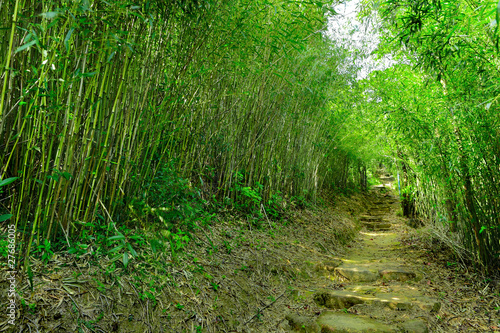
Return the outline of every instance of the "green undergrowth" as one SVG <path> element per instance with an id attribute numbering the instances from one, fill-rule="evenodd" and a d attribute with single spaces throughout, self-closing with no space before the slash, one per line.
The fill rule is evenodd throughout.
<path id="1" fill-rule="evenodd" d="M 19 290 L 23 318 L 34 320 L 51 306 L 56 314 L 46 325 L 61 325 L 65 330 L 82 332 L 95 330 L 114 331 L 115 324 L 131 331 L 144 331 L 143 310 L 134 309 L 137 304 L 150 309 L 156 316 L 150 318 L 150 327 L 171 326 L 174 331 L 186 331 L 191 317 L 204 317 L 194 326 L 197 331 L 218 332 L 219 324 L 227 325 L 236 329 L 242 325 L 263 326 L 262 304 L 276 301 L 284 293 L 293 301 L 296 284 L 314 274 L 314 262 L 328 259 L 352 240 L 358 228 L 351 218 L 362 191 L 348 182 L 353 189 L 348 191 L 334 185 L 313 201 L 308 193 L 290 197 L 277 192 L 264 199 L 264 185 L 257 181 L 251 186 L 246 186 L 245 171 L 235 173 L 236 182 L 225 195 L 214 195 L 197 187 L 177 173 L 174 161 L 162 167 L 137 195 L 123 198 L 112 217 L 106 210 L 97 210 L 93 222 L 75 221 L 69 238 L 61 232 L 55 239 L 39 241 L 34 240 L 23 286 Z M 46 294 L 47 285 L 59 291 L 52 297 L 68 299 L 64 304 L 43 303 L 35 294 Z M 122 300 L 121 305 L 98 306 L 89 303 L 88 294 L 114 300 L 117 294 Z M 126 318 L 111 314 L 128 313 Z M 200 307 L 208 314 L 201 316 Z M 201 304 L 194 300 L 205 298 Z M 267 287 L 260 287 L 264 280 Z"/>
<path id="2" fill-rule="evenodd" d="M 352 61 L 349 49 L 326 38 L 329 18 L 337 14 L 329 1 L 258 1 L 254 0 L 162 1 L 83 1 L 71 2 L 55 0 L 46 2 L 9 1 L 0 7 L 0 17 L 5 24 L 2 30 L 0 61 L 3 65 L 0 93 L 0 219 L 16 226 L 18 251 L 16 260 L 23 261 L 48 240 L 55 251 L 59 242 L 68 246 L 88 234 L 94 234 L 104 219 L 110 226 L 105 235 L 125 248 L 129 248 L 121 226 L 161 229 L 188 232 L 200 216 L 223 212 L 250 220 L 255 228 L 281 218 L 283 205 L 304 206 L 329 184 L 344 186 L 350 178 L 363 178 L 366 158 L 378 155 L 361 148 L 357 139 L 347 135 L 357 120 L 350 117 L 352 96 L 360 66 Z"/>
<path id="3" fill-rule="evenodd" d="M 96 259 L 108 256 L 111 262 L 126 269 L 131 261 L 142 260 L 138 252 L 148 247 L 153 255 L 163 250 L 171 253 L 173 259 L 186 248 L 196 233 L 207 235 L 207 231 L 223 221 L 242 220 L 248 230 L 269 230 L 271 234 L 275 229 L 288 225 L 291 212 L 303 210 L 323 210 L 335 205 L 337 201 L 363 192 L 358 185 L 348 182 L 348 188 L 333 185 L 312 201 L 305 191 L 303 195 L 288 197 L 278 191 L 265 200 L 263 195 L 264 185 L 258 182 L 251 186 L 245 186 L 245 170 L 235 173 L 236 182 L 226 196 L 209 195 L 178 174 L 173 160 L 157 171 L 154 177 L 144 185 L 139 195 L 128 197 L 117 203 L 120 207 L 113 216 L 109 216 L 107 210 L 97 210 L 93 222 L 74 221 L 71 236 L 67 237 L 61 230 L 55 239 L 39 241 L 35 239 L 32 244 L 32 257 L 47 264 L 51 260 L 55 252 L 64 253 L 74 256 L 77 260 L 81 257 Z M 7 258 L 7 251 L 2 251 L 1 255 Z M 231 248 L 230 244 L 225 241 L 224 246 Z M 1 239 L 2 245 L 7 240 Z"/>
<path id="4" fill-rule="evenodd" d="M 360 188 L 350 183 L 349 189 L 333 186 L 322 195 L 318 196 L 314 202 L 307 199 L 307 192 L 302 196 L 285 197 L 279 191 L 271 195 L 267 201 L 262 198 L 263 185 L 257 182 L 252 186 L 244 186 L 244 172 L 237 172 L 236 177 L 237 181 L 226 197 L 218 198 L 214 195 L 210 198 L 198 188 L 194 187 L 189 180 L 181 177 L 176 171 L 173 162 L 156 172 L 155 177 L 143 188 L 142 195 L 126 198 L 120 203 L 121 207 L 109 223 L 104 216 L 106 212 L 102 211 L 96 212 L 94 221 L 88 222 L 74 221 L 74 236 L 66 237 L 61 232 L 55 240 L 33 241 L 33 250 L 32 257 L 47 264 L 53 257 L 55 252 L 64 253 L 74 256 L 76 260 L 83 257 L 95 260 L 106 256 L 115 267 L 121 267 L 126 270 L 130 262 L 144 260 L 139 253 L 146 248 L 154 255 L 165 251 L 171 254 L 173 261 L 188 247 L 195 234 L 203 234 L 212 246 L 209 235 L 211 229 L 223 221 L 243 221 L 246 230 L 267 230 L 271 234 L 288 224 L 292 213 L 301 210 L 325 210 L 348 197 L 362 193 Z M 223 244 L 226 249 L 231 249 L 233 245 L 226 241 Z M 345 238 L 334 230 L 336 237 Z M 6 257 L 6 251 L 1 256 Z"/>
<path id="5" fill-rule="evenodd" d="M 158 171 L 151 181 L 145 185 L 140 195 L 126 198 L 119 203 L 120 207 L 109 223 L 105 217 L 105 211 L 97 211 L 93 222 L 74 222 L 74 236 L 67 238 L 61 233 L 54 241 L 33 242 L 34 256 L 44 261 L 49 260 L 54 251 L 66 251 L 77 256 L 89 255 L 96 256 L 112 254 L 112 261 L 119 261 L 126 267 L 129 261 L 138 256 L 137 251 L 145 246 L 150 246 L 152 251 L 169 250 L 174 256 L 186 247 L 195 232 L 201 228 L 209 228 L 220 221 L 237 219 L 245 221 L 250 230 L 276 227 L 287 223 L 287 211 L 292 210 L 324 206 L 324 201 L 320 198 L 314 203 L 307 200 L 307 193 L 302 196 L 285 197 L 279 192 L 270 195 L 269 199 L 264 200 L 262 193 L 264 186 L 258 182 L 251 186 L 244 186 L 244 172 L 236 173 L 236 182 L 227 195 L 222 197 L 209 197 L 198 188 L 194 187 L 189 180 L 182 177 L 177 173 L 173 162 Z M 335 189 L 334 194 L 346 194 L 351 191 Z"/>
<path id="6" fill-rule="evenodd" d="M 276 305 L 276 318 L 262 310 L 264 304 L 269 304 L 286 297 L 288 303 L 296 301 L 296 285 L 304 279 L 309 279 L 314 272 L 314 262 L 326 259 L 351 241 L 355 233 L 355 225 L 348 221 L 349 212 L 334 213 L 332 197 L 326 197 L 316 203 L 295 201 L 281 197 L 279 204 L 259 201 L 258 188 L 236 188 L 242 198 L 238 205 L 226 206 L 217 213 L 199 210 L 190 215 L 183 215 L 187 208 L 177 204 L 176 213 L 162 215 L 163 220 L 153 222 L 154 210 L 145 210 L 150 215 L 141 217 L 146 226 L 132 228 L 130 224 L 107 224 L 99 220 L 83 229 L 78 239 L 71 239 L 69 247 L 65 242 L 46 242 L 36 247 L 29 265 L 27 282 L 20 290 L 23 318 L 35 319 L 50 307 L 55 307 L 53 318 L 46 323 L 47 327 L 59 326 L 68 331 L 84 332 L 99 329 L 111 332 L 116 325 L 122 330 L 143 331 L 149 325 L 155 329 L 161 326 L 180 332 L 191 332 L 191 327 L 200 332 L 217 332 L 223 327 L 236 329 L 245 325 L 262 329 L 268 324 L 282 319 L 281 312 L 287 309 L 284 304 Z M 35 294 L 46 294 L 47 286 L 55 288 L 57 296 L 69 300 L 61 304 L 41 301 Z M 88 294 L 108 300 L 109 304 L 94 304 Z M 337 207 L 346 206 L 347 196 L 340 196 L 334 200 Z M 176 200 L 192 208 L 196 203 L 183 200 L 179 193 Z M 179 184 L 186 196 L 191 195 L 188 183 Z M 147 321 L 143 320 L 146 307 L 150 314 Z M 175 217 L 178 221 L 175 227 L 168 227 Z M 131 221 L 139 215 L 138 208 Z"/>

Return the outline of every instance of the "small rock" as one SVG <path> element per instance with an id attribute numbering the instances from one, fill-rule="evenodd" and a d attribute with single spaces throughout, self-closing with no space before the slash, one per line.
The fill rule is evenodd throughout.
<path id="1" fill-rule="evenodd" d="M 364 222 L 363 224 L 368 230 L 379 231 L 386 231 L 391 229 L 392 225 L 391 223 L 373 222 Z"/>
<path id="2" fill-rule="evenodd" d="M 363 215 L 361 216 L 360 217 L 360 221 L 365 222 L 380 222 L 382 221 L 382 217 L 378 216 L 375 216 Z"/>

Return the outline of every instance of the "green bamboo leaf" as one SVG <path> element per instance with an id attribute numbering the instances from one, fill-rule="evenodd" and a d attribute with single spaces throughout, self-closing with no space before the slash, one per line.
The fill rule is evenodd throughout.
<path id="1" fill-rule="evenodd" d="M 18 179 L 20 178 L 18 177 L 12 177 L 8 178 L 4 180 L 0 181 L 0 187 L 7 185 L 13 182 Z"/>
<path id="2" fill-rule="evenodd" d="M 118 240 L 125 239 L 125 236 L 123 234 L 119 234 L 119 235 L 112 236 L 107 239 L 109 241 L 114 240 Z"/>
<path id="3" fill-rule="evenodd" d="M 37 40 L 32 40 L 34 41 L 31 41 L 17 48 L 14 52 L 15 53 L 17 53 L 26 49 L 32 46 L 37 43 Z"/>
<path id="4" fill-rule="evenodd" d="M 114 56 L 116 52 L 117 51 L 114 51 L 108 56 L 107 61 L 108 62 L 110 62 Z"/>
<path id="5" fill-rule="evenodd" d="M 122 245 L 120 245 L 110 250 L 109 253 L 113 253 L 121 250 L 121 248 L 122 250 L 124 246 Z"/>
<path id="6" fill-rule="evenodd" d="M 64 44 L 66 48 L 67 51 L 69 51 L 69 42 L 72 34 L 75 28 L 73 27 L 74 28 L 70 28 L 70 29 L 66 35 L 65 39 L 64 40 Z"/>
<path id="7" fill-rule="evenodd" d="M 129 261 L 129 257 L 127 252 L 126 251 L 123 255 L 123 263 L 126 268 L 127 266 Z"/>
<path id="8" fill-rule="evenodd" d="M 57 182 L 59 180 L 60 176 L 58 174 L 54 174 L 52 175 L 48 175 L 47 178 L 50 179 L 51 179 Z"/>
<path id="9" fill-rule="evenodd" d="M 93 72 L 81 73 L 80 75 L 83 77 L 91 77 L 95 75 L 96 74 L 98 73 L 95 71 Z"/>
<path id="10" fill-rule="evenodd" d="M 133 249 L 130 243 L 127 243 L 127 247 L 130 252 L 131 253 L 133 257 L 136 257 L 137 256 L 137 252 Z"/>
<path id="11" fill-rule="evenodd" d="M 5 215 L 1 215 L 0 218 L 0 222 L 1 222 L 5 221 L 9 219 L 14 215 L 10 214 L 3 214 Z"/>
<path id="12" fill-rule="evenodd" d="M 66 172 L 62 172 L 61 174 L 66 180 L 70 180 L 72 177 L 72 175 L 70 173 Z"/>
<path id="13" fill-rule="evenodd" d="M 452 36 L 455 31 L 459 26 L 460 25 L 455 25 L 453 29 L 451 31 L 446 38 L 447 43 Z"/>
<path id="14" fill-rule="evenodd" d="M 110 259 L 110 262 L 113 262 L 118 260 L 122 258 L 122 256 L 123 255 L 119 254 L 114 257 Z"/>

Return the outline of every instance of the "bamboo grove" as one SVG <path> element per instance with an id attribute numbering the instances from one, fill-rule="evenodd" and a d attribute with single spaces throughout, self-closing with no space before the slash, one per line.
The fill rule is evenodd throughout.
<path id="1" fill-rule="evenodd" d="M 420 0 L 416 1 L 384 1 L 378 4 L 366 2 L 367 9 L 375 9 L 381 18 L 384 41 L 378 49 L 381 54 L 389 53 L 400 59 L 400 63 L 384 71 L 374 72 L 365 82 L 364 92 L 366 103 L 362 108 L 374 111 L 365 116 L 383 119 L 384 127 L 391 145 L 387 153 L 396 159 L 402 182 L 402 196 L 407 202 L 406 213 L 410 216 L 427 219 L 443 240 L 454 247 L 463 259 L 472 259 L 487 271 L 498 267 L 500 252 L 500 193 L 499 189 L 500 171 L 499 83 L 499 40 L 498 27 L 500 8 L 496 1 L 457 1 Z"/>
<path id="2" fill-rule="evenodd" d="M 349 147 L 343 111 L 334 109 L 350 98 L 348 92 L 354 83 L 356 69 L 343 63 L 349 52 L 333 44 L 323 35 L 332 4 L 322 1 L 228 0 L 154 1 L 55 1 L 0 0 L 2 31 L 0 61 L 2 65 L 0 115 L 0 179 L 19 179 L 2 187 L 1 214 L 12 214 L 9 222 L 16 224 L 24 254 L 32 243 L 47 239 L 62 239 L 68 243 L 93 221 L 98 219 L 119 224 L 136 213 L 133 202 L 142 201 L 165 211 L 172 210 L 176 201 L 158 202 L 148 189 L 157 188 L 159 176 L 171 172 L 187 180 L 183 189 L 195 189 L 203 201 L 234 202 L 237 196 L 236 187 L 256 190 L 264 201 L 277 195 L 289 200 L 294 197 L 313 199 L 322 188 L 344 186 L 364 172 L 355 145 Z"/>

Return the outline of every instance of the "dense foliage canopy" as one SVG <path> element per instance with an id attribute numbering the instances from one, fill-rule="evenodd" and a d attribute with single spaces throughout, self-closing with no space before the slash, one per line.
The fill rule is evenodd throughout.
<path id="1" fill-rule="evenodd" d="M 500 134 L 498 106 L 499 89 L 498 74 L 500 63 L 498 58 L 499 46 L 498 24 L 500 9 L 496 1 L 442 1 L 438 0 L 388 1 L 377 3 L 366 2 L 366 14 L 373 8 L 379 16 L 384 41 L 379 48 L 380 55 L 389 53 L 400 59 L 400 64 L 381 72 L 374 72 L 366 82 L 366 108 L 374 109 L 374 117 L 383 117 L 385 130 L 391 142 L 391 154 L 398 159 L 398 164 L 403 176 L 403 195 L 408 215 L 424 217 L 433 222 L 434 228 L 438 229 L 443 239 L 452 244 L 459 253 L 487 266 L 497 265 L 500 252 L 500 231 L 499 226 L 500 194 L 499 190 L 500 168 Z"/>
<path id="2" fill-rule="evenodd" d="M 343 40 L 327 38 L 327 20 L 335 14 L 331 1 L 276 0 L 66 1 L 37 1 L 0 0 L 1 38 L 2 87 L 0 93 L 0 220 L 14 223 L 22 239 L 20 256 L 42 240 L 55 240 L 70 244 L 80 233 L 92 233 L 98 224 L 113 226 L 107 232 L 126 222 L 139 226 L 159 226 L 175 232 L 180 225 L 194 226 L 204 213 L 233 211 L 252 219 L 258 225 L 260 219 L 278 218 L 286 205 L 302 205 L 324 189 L 366 188 L 367 167 L 379 162 L 391 164 L 400 175 L 403 213 L 410 217 L 427 221 L 460 255 L 471 257 L 484 268 L 496 267 L 500 253 L 499 209 L 500 145 L 498 109 L 499 34 L 500 8 L 495 1 L 387 0 L 382 1 L 364 0 L 362 16 L 372 19 L 382 38 L 375 54 L 396 59 L 392 67 L 372 72 L 366 79 L 359 80 L 359 67 L 351 62 L 363 52 Z"/>
<path id="3" fill-rule="evenodd" d="M 2 1 L 0 18 L 10 26 L 4 26 L 0 61 L 3 65 L 0 104 L 0 175 L 5 181 L 1 206 L 2 220 L 11 219 L 21 234 L 23 247 L 49 239 L 70 243 L 73 237 L 93 229 L 99 221 L 112 225 L 130 222 L 145 226 L 152 223 L 171 229 L 183 221 L 193 221 L 201 211 L 237 209 L 258 218 L 278 216 L 285 203 L 297 204 L 314 199 L 321 188 L 346 187 L 348 182 L 366 185 L 366 171 L 355 143 L 350 139 L 345 122 L 350 90 L 355 83 L 356 68 L 342 63 L 350 51 L 332 44 L 324 35 L 328 18 L 333 12 L 328 1 L 226 0 L 190 1 L 25 1 Z"/>

